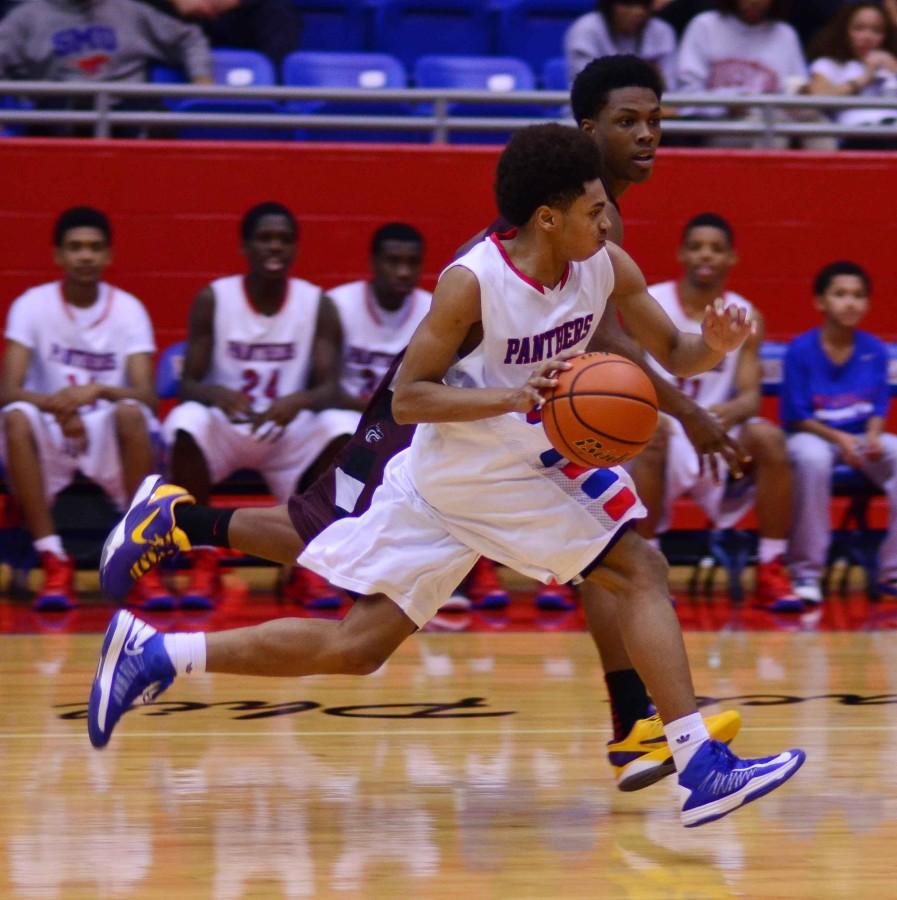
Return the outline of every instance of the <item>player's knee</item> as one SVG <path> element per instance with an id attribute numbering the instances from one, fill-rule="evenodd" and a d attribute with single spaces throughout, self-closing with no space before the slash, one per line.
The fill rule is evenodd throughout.
<path id="1" fill-rule="evenodd" d="M 637 571 L 641 577 L 653 587 L 659 585 L 666 587 L 669 575 L 669 565 L 661 550 L 643 541 L 639 546 Z"/>
<path id="2" fill-rule="evenodd" d="M 361 641 L 348 643 L 342 652 L 341 668 L 344 674 L 358 675 L 362 676 L 372 674 L 381 668 L 387 660 L 390 654 L 380 647 L 372 643 Z"/>
<path id="3" fill-rule="evenodd" d="M 805 471 L 828 472 L 833 466 L 831 453 L 825 442 L 821 440 L 804 440 L 810 435 L 798 435 L 787 442 L 787 454 L 793 466 L 797 469 Z"/>
<path id="4" fill-rule="evenodd" d="M 764 421 L 759 421 L 746 424 L 742 433 L 742 442 L 750 454 L 754 459 L 766 461 L 787 461 L 788 455 L 784 432 L 772 423 Z"/>
<path id="5" fill-rule="evenodd" d="M 15 442 L 31 440 L 33 434 L 31 424 L 27 415 L 22 410 L 14 409 L 3 414 L 2 419 L 3 429 L 7 437 L 10 442 Z"/>
<path id="6" fill-rule="evenodd" d="M 117 431 L 124 437 L 135 437 L 146 433 L 146 422 L 142 410 L 135 403 L 120 402 L 115 405 L 114 415 Z"/>

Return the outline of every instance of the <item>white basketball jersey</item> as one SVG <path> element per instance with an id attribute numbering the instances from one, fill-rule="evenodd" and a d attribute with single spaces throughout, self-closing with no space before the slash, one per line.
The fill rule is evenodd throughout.
<path id="1" fill-rule="evenodd" d="M 335 288 L 327 292 L 336 305 L 342 323 L 344 348 L 341 380 L 342 386 L 351 395 L 365 399 L 371 396 L 398 353 L 405 349 L 420 322 L 429 310 L 432 294 L 417 288 L 409 294 L 399 310 L 390 313 L 379 306 L 369 281 L 356 281 Z"/>
<path id="2" fill-rule="evenodd" d="M 105 283 L 100 283 L 97 301 L 87 309 L 75 307 L 64 300 L 61 282 L 53 282 L 29 289 L 14 302 L 8 314 L 6 337 L 31 349 L 30 364 L 23 386 L 27 390 L 50 394 L 69 386 L 97 383 L 113 386 L 126 386 L 126 358 L 136 353 L 153 353 L 155 349 L 151 323 L 144 307 L 133 295 Z"/>
<path id="3" fill-rule="evenodd" d="M 516 270 L 497 234 L 492 234 L 450 265 L 468 268 L 480 283 L 483 340 L 477 348 L 450 368 L 444 379 L 447 384 L 465 387 L 522 387 L 538 366 L 565 349 L 585 349 L 597 328 L 614 284 L 613 266 L 606 248 L 585 261 L 570 263 L 559 284 L 551 290 Z M 437 495 L 450 490 L 455 472 L 467 483 L 474 471 L 487 480 L 504 479 L 521 463 L 529 470 L 540 465 L 539 456 L 551 449 L 538 415 L 511 413 L 478 421 L 422 424 L 416 429 L 409 457 L 410 473 L 423 496 L 438 506 Z"/>
<path id="4" fill-rule="evenodd" d="M 310 374 L 312 346 L 316 329 L 321 293 L 320 288 L 302 279 L 289 279 L 286 295 L 279 309 L 272 315 L 263 315 L 252 305 L 245 288 L 244 276 L 237 275 L 219 279 L 210 284 L 215 296 L 213 353 L 211 367 L 204 381 L 245 393 L 252 398 L 254 411 L 263 411 L 277 398 L 305 388 Z"/>
<path id="5" fill-rule="evenodd" d="M 735 375 L 740 350 L 728 354 L 715 368 L 702 374 L 685 378 L 672 376 L 650 355 L 645 356 L 652 367 L 670 382 L 676 384 L 680 391 L 692 399 L 699 405 L 706 408 L 725 402 L 731 398 L 735 391 Z M 649 286 L 648 291 L 662 307 L 675 325 L 681 332 L 701 334 L 701 323 L 690 317 L 679 301 L 677 281 L 670 281 Z M 742 307 L 751 315 L 753 309 L 752 303 L 736 293 L 727 291 L 722 295 L 726 304 Z"/>

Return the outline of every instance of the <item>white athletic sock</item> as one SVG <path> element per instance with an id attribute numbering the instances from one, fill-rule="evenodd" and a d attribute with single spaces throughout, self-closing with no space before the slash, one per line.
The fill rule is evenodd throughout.
<path id="1" fill-rule="evenodd" d="M 700 711 L 664 725 L 664 729 L 667 739 L 668 745 L 672 751 L 677 771 L 682 772 L 701 745 L 710 738 Z"/>
<path id="2" fill-rule="evenodd" d="M 66 559 L 67 555 L 59 535 L 53 534 L 34 541 L 33 546 L 39 553 L 50 552 L 62 559 Z"/>
<path id="3" fill-rule="evenodd" d="M 759 562 L 762 564 L 769 563 L 780 557 L 785 555 L 787 548 L 787 539 L 776 539 L 761 537 L 759 540 L 758 552 Z"/>
<path id="4" fill-rule="evenodd" d="M 195 633 L 178 633 L 164 634 L 163 639 L 164 646 L 178 675 L 200 674 L 206 671 L 206 635 L 202 632 Z"/>

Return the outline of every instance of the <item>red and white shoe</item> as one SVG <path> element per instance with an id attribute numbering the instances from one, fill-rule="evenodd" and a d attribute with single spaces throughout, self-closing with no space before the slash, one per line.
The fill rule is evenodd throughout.
<path id="1" fill-rule="evenodd" d="M 70 557 L 60 557 L 51 552 L 41 552 L 41 563 L 45 576 L 44 584 L 40 592 L 34 599 L 31 607 L 36 611 L 64 611 L 75 607 L 74 592 L 74 560 Z"/>
<path id="2" fill-rule="evenodd" d="M 509 595 L 499 580 L 494 562 L 484 558 L 480 558 L 471 571 L 464 594 L 471 600 L 473 609 L 503 609 L 508 606 L 510 599 Z"/>
<path id="3" fill-rule="evenodd" d="M 310 570 L 294 565 L 289 579 L 282 589 L 281 596 L 285 599 L 308 609 L 317 610 L 331 610 L 339 608 L 343 602 L 344 596 L 341 590 L 334 587 L 321 576 Z"/>
<path id="4" fill-rule="evenodd" d="M 136 581 L 128 597 L 129 604 L 146 611 L 170 611 L 176 608 L 176 598 L 172 591 L 167 588 L 161 579 L 157 568 L 152 568 Z"/>
<path id="5" fill-rule="evenodd" d="M 218 554 L 214 550 L 205 549 L 192 551 L 190 555 L 192 566 L 189 585 L 180 597 L 180 608 L 185 609 L 213 609 L 220 592 L 220 571 Z"/>
<path id="6" fill-rule="evenodd" d="M 756 600 L 759 605 L 772 612 L 801 612 L 805 604 L 795 591 L 789 573 L 781 556 L 769 562 L 756 564 Z"/>

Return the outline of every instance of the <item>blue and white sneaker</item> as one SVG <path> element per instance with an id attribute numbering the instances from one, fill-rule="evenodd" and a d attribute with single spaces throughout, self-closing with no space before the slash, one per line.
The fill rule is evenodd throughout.
<path id="1" fill-rule="evenodd" d="M 723 743 L 710 739 L 700 747 L 679 776 L 679 785 L 683 800 L 681 819 L 685 827 L 695 827 L 718 819 L 777 788 L 795 774 L 805 760 L 805 753 L 798 749 L 785 751 L 774 757 L 742 759 L 737 756 Z"/>
<path id="2" fill-rule="evenodd" d="M 163 636 L 148 624 L 122 609 L 114 615 L 106 631 L 97 669 L 89 697 L 88 714 L 88 732 L 93 747 L 102 748 L 107 744 L 118 720 L 139 699 L 140 704 L 150 704 L 171 685 L 176 673 L 163 642 Z"/>
<path id="3" fill-rule="evenodd" d="M 174 509 L 179 502 L 194 503 L 194 498 L 185 489 L 165 482 L 161 476 L 149 475 L 142 481 L 124 517 L 120 520 L 107 539 L 103 547 L 100 565 L 100 583 L 102 591 L 121 601 L 130 591 L 137 579 L 163 559 L 180 551 L 191 550 L 191 544 L 185 533 L 175 524 Z"/>

